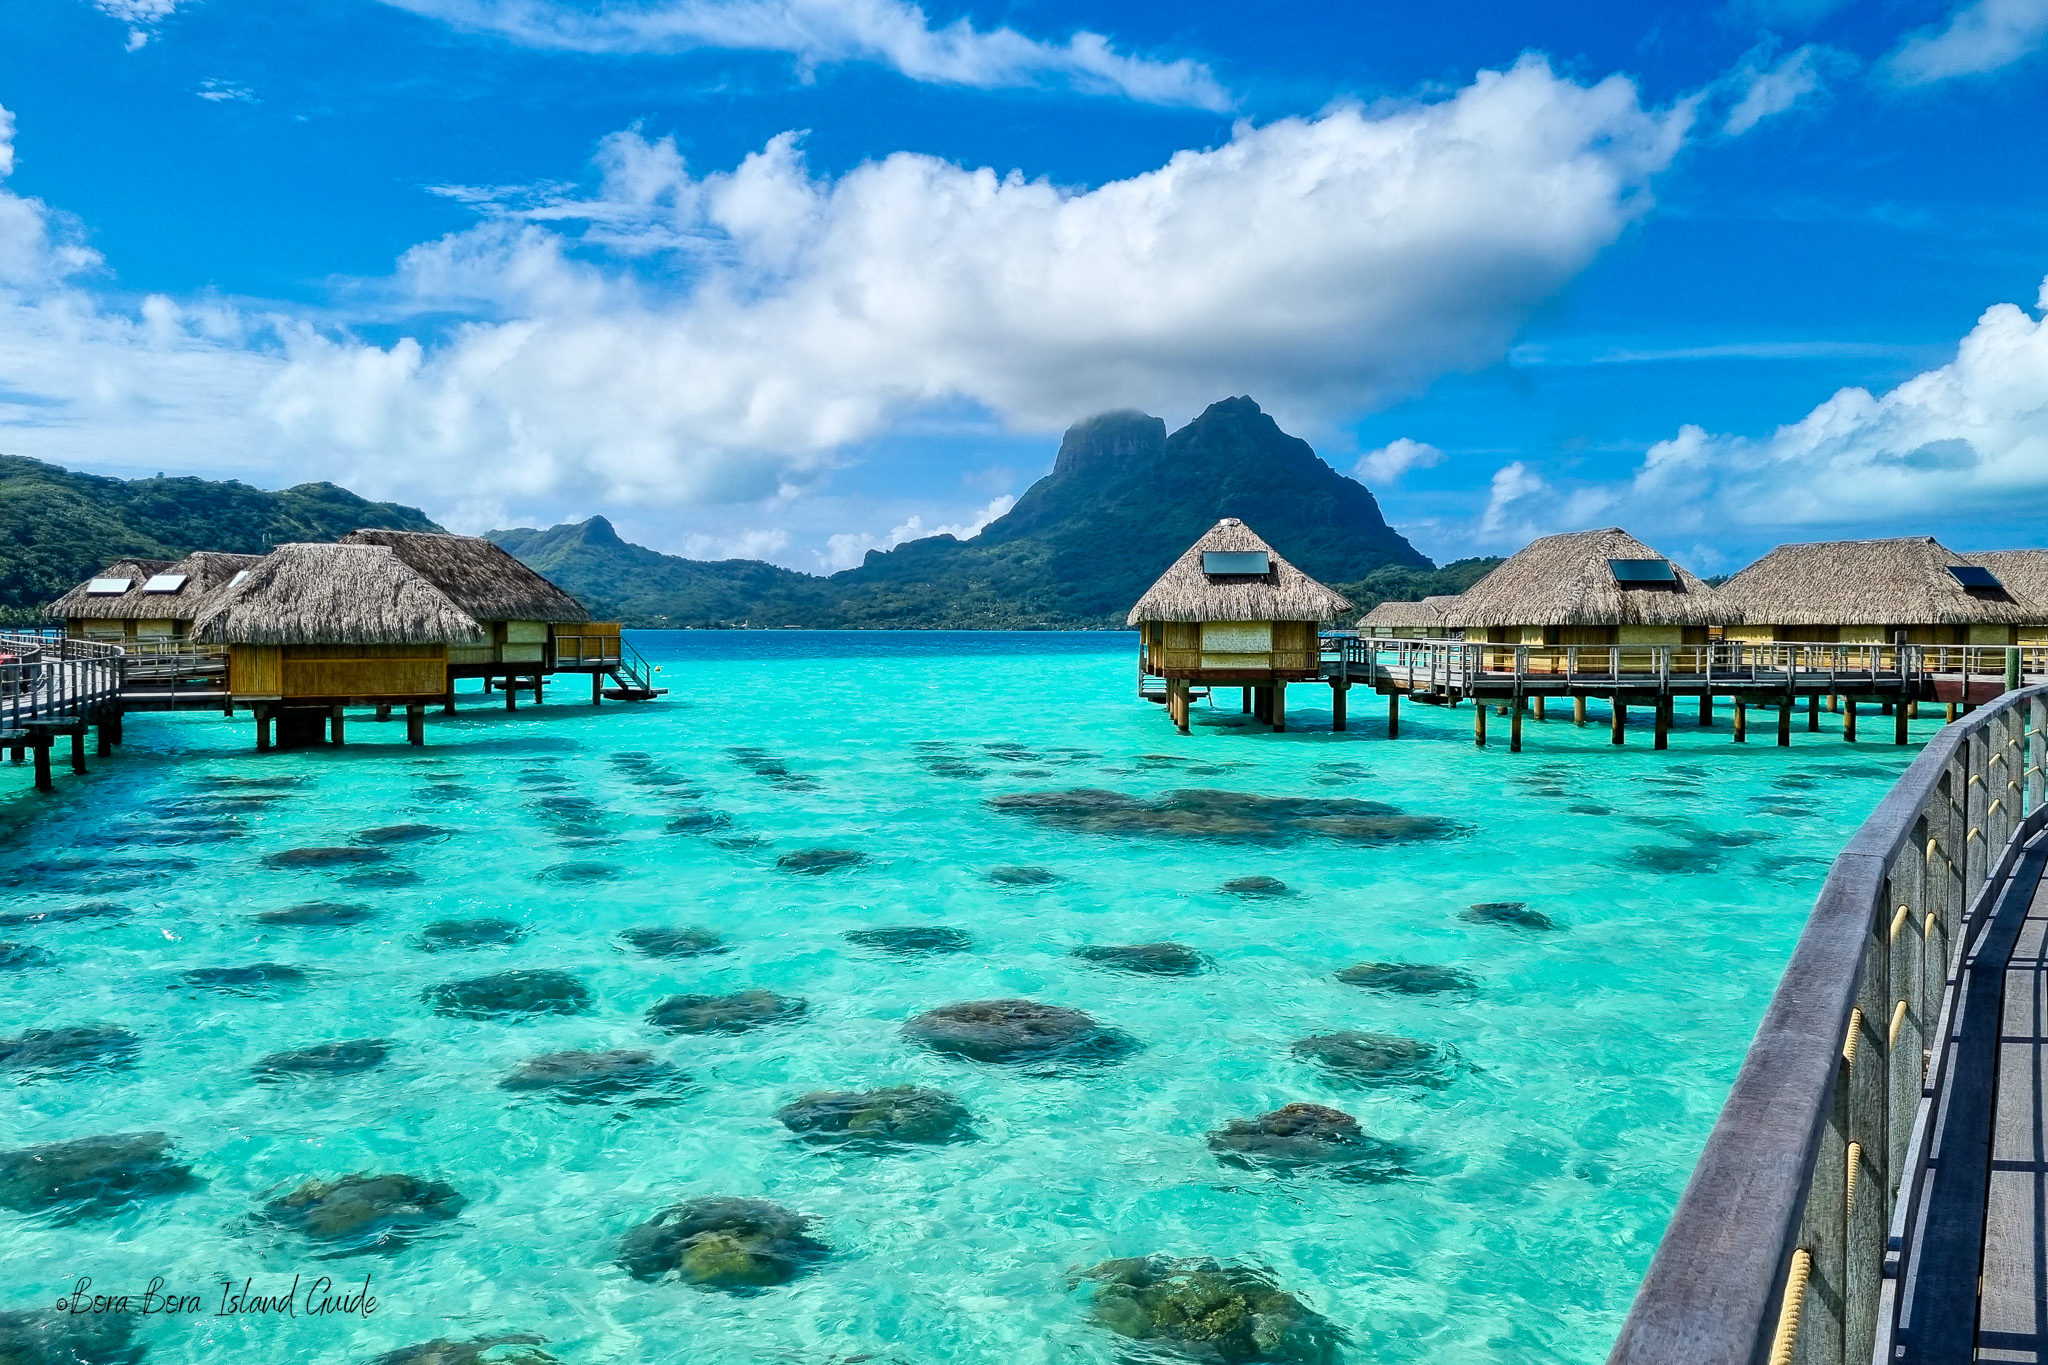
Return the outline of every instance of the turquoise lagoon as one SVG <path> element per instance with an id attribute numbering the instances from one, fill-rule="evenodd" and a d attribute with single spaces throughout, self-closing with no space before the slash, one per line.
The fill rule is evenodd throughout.
<path id="1" fill-rule="evenodd" d="M 1790 750 L 1682 726 L 1660 754 L 1644 729 L 1616 752 L 1603 725 L 1529 724 L 1525 753 L 1470 745 L 1470 711 L 1408 707 L 1392 742 L 1378 700 L 1354 693 L 1353 730 L 1332 734 L 1321 689 L 1294 688 L 1286 736 L 1255 729 L 1226 691 L 1184 739 L 1136 691 L 1129 635 L 647 633 L 636 637 L 671 692 L 655 705 L 589 707 L 576 681 L 511 715 L 476 698 L 410 750 L 399 726 L 352 719 L 349 748 L 255 754 L 247 719 L 136 717 L 121 755 L 35 799 L 19 769 L 0 797 L 8 914 L 117 900 L 131 915 L 0 928 L 52 957 L 0 978 L 11 1028 L 120 1025 L 142 1040 L 126 1069 L 1 1073 L 0 1147 L 160 1129 L 204 1183 L 84 1222 L 0 1212 L 0 1310 L 43 1308 L 88 1274 L 97 1291 L 139 1294 L 153 1277 L 204 1300 L 202 1313 L 140 1320 L 150 1362 L 355 1361 L 423 1340 L 533 1332 L 564 1362 L 1111 1362 L 1122 1358 L 1070 1278 L 1101 1259 L 1159 1252 L 1254 1262 L 1350 1334 L 1349 1361 L 1599 1361 L 1608 1348 L 1831 858 L 1913 752 L 1797 730 Z M 744 1297 L 631 1279 L 613 1260 L 624 1232 L 683 1198 L 764 1197 L 811 1216 L 832 1257 L 792 1284 Z M 1355 843 L 1300 829 L 1261 841 L 1041 823 L 991 799 L 1077 787 L 1150 799 L 1191 787 L 1287 798 L 1377 800 L 1454 826 L 1443 838 Z M 451 1183 L 468 1201 L 459 1219 L 399 1252 L 334 1260 L 249 1216 L 282 1188 L 357 1171 L 406 1172 Z M 1015 995 L 1085 1010 L 1143 1045 L 1115 1064 L 1044 1075 L 935 1055 L 902 1037 L 905 1019 L 946 1003 Z M 1222 1167 L 1204 1135 L 1296 1099 L 1339 1107 L 1409 1153 L 1407 1175 L 1380 1184 Z M 796 1094 L 886 1085 L 943 1087 L 972 1109 L 977 1141 L 883 1154 L 806 1146 L 775 1115 Z M 573 1048 L 649 1048 L 692 1079 L 665 1104 L 566 1104 L 496 1085 L 524 1057 Z M 1289 1045 L 1340 1028 L 1399 1034 L 1454 1048 L 1459 1062 L 1443 1086 L 1345 1089 Z M 437 1016 L 421 996 L 438 982 L 510 968 L 562 968 L 590 988 L 589 1012 L 511 1022 Z M 805 999 L 804 1017 L 746 1033 L 668 1036 L 643 1019 L 667 995 L 757 988 Z M 215 1316 L 224 1279 L 270 1294 L 319 1275 L 371 1283 L 375 1313 L 335 1318 Z M 265 1053 L 372 1035 L 393 1041 L 381 1068 L 258 1085 L 249 1069 Z M 450 829 L 367 867 L 271 867 L 267 856 L 406 822 Z M 1341 984 L 1332 973 L 1362 959 L 1454 964 L 1478 979 L 1466 993 L 1392 996 Z M 1123 975 L 1074 958 L 1073 948 L 1170 939 L 1199 948 L 1216 965 L 1192 977 Z M 664 923 L 717 930 L 730 952 L 668 961 L 621 950 L 620 931 Z M 951 926 L 972 936 L 970 951 L 897 957 L 843 937 L 876 926 Z M 307 980 L 245 995 L 188 986 L 184 971 L 259 962 L 296 964 Z M 524 926 L 516 943 L 431 953 L 419 945 L 428 923 L 491 916 Z M 254 915 L 314 900 L 368 906 L 376 916 L 351 928 L 274 927 Z M 1471 904 L 1519 900 L 1555 921 L 1548 932 L 1461 919 Z M 814 847 L 860 851 L 864 865 L 799 876 L 777 858 Z M 1219 888 L 1252 875 L 1283 880 L 1289 894 L 1247 898 Z M 988 879 L 1002 866 L 1042 867 L 1058 880 L 1016 887 Z"/>

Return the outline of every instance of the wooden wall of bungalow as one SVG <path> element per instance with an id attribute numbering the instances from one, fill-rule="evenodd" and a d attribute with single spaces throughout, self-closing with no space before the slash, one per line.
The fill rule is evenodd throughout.
<path id="1" fill-rule="evenodd" d="M 1236 685 L 1308 680 L 1319 676 L 1318 625 L 1308 621 L 1141 621 L 1147 671 L 1157 676 L 1213 684 Z"/>

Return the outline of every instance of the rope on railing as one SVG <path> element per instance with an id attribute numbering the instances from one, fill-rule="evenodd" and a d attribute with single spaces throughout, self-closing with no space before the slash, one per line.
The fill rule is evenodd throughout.
<path id="1" fill-rule="evenodd" d="M 1769 1359 L 1771 1365 L 1791 1365 L 1800 1327 L 1805 1295 L 1812 1268 L 1812 1255 L 1809 1249 L 1801 1248 L 1793 1253 L 1782 1307 Z"/>
<path id="2" fill-rule="evenodd" d="M 1900 998 L 1895 1007 L 1888 1031 L 1888 1045 L 1895 1045 L 1901 1028 L 1908 1014 L 1908 1001 Z"/>
<path id="3" fill-rule="evenodd" d="M 1861 1143 L 1852 1141 L 1847 1145 L 1846 1158 L 1845 1193 L 1845 1215 L 1853 1213 L 1859 1169 L 1863 1149 Z"/>
<path id="4" fill-rule="evenodd" d="M 1863 1013 L 1860 1008 L 1854 1008 L 1851 1013 L 1849 1024 L 1842 1051 L 1844 1063 L 1853 1068 L 1863 1017 Z"/>

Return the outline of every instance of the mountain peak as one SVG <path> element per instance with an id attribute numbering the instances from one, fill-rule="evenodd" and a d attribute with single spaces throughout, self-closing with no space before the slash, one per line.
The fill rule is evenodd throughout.
<path id="1" fill-rule="evenodd" d="M 576 540 L 584 544 L 607 548 L 624 546 L 623 542 L 607 518 L 598 514 L 575 526 Z"/>

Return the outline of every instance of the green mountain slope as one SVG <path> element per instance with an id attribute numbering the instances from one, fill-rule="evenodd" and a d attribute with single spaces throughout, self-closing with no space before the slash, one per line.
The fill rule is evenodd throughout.
<path id="1" fill-rule="evenodd" d="M 1136 412 L 1110 412 L 1068 430 L 1051 473 L 971 541 L 941 535 L 871 553 L 859 567 L 822 579 L 754 561 L 692 562 L 624 544 L 601 518 L 574 526 L 492 533 L 497 542 L 601 611 L 644 624 L 936 628 L 1121 627 L 1128 608 L 1173 559 L 1222 516 L 1241 517 L 1306 572 L 1330 582 L 1356 581 L 1374 573 L 1432 575 L 1434 566 L 1386 523 L 1370 490 L 1330 468 L 1306 443 L 1285 433 L 1247 397 L 1221 401 L 1171 436 L 1160 419 Z"/>
<path id="2" fill-rule="evenodd" d="M 0 619 L 38 620 L 41 608 L 113 559 L 130 556 L 176 559 L 198 548 L 260 554 L 279 542 L 331 540 L 360 527 L 417 530 L 441 530 L 418 509 L 369 501 L 329 483 L 310 483 L 275 492 L 240 484 L 191 478 L 117 479 L 81 474 L 28 458 L 0 455 Z"/>

